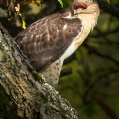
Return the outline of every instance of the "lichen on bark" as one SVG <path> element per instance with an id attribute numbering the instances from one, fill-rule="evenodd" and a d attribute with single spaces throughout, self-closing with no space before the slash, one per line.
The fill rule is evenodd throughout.
<path id="1" fill-rule="evenodd" d="M 45 82 L 41 77 L 31 66 L 29 62 L 17 45 L 10 36 L 8 32 L 3 28 L 1 24 L 0 25 L 0 118 L 15 119 L 44 119 L 79 119 L 77 112 L 72 108 L 69 102 L 60 95 L 59 96 L 59 92 Z"/>

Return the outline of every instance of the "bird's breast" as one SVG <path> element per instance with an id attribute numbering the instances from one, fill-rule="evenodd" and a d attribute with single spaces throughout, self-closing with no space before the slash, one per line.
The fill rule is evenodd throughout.
<path id="1" fill-rule="evenodd" d="M 94 18 L 89 15 L 80 15 L 80 18 L 82 22 L 82 27 L 81 31 L 74 40 L 75 51 L 78 47 L 79 47 L 86 38 L 90 32 L 92 29 L 93 31 L 94 25 L 95 27 L 95 22 L 97 22 L 93 19 Z"/>

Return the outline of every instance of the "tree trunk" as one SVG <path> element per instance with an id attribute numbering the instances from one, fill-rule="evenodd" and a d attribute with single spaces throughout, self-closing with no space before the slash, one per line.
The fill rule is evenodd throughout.
<path id="1" fill-rule="evenodd" d="M 67 100 L 63 98 L 62 97 L 55 89 L 46 83 L 45 82 L 38 73 L 34 71 L 34 70 L 30 65 L 27 59 L 19 48 L 10 36 L 8 32 L 3 28 L 1 24 L 0 25 L 0 118 L 3 119 L 79 119 L 77 112 L 73 109 Z"/>

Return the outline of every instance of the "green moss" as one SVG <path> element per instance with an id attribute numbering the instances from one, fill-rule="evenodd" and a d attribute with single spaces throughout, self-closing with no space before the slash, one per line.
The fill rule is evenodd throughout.
<path id="1" fill-rule="evenodd" d="M 39 83 L 40 81 L 41 86 L 44 82 L 44 81 L 40 75 L 40 74 L 35 71 L 31 74 L 33 74 L 34 79 L 38 81 Z"/>

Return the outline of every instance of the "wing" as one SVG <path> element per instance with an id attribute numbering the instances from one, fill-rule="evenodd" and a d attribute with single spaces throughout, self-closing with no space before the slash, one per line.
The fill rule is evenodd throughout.
<path id="1" fill-rule="evenodd" d="M 78 18 L 68 17 L 66 16 L 70 15 L 71 17 L 71 12 L 67 11 L 63 11 L 56 13 L 39 20 L 30 25 L 27 29 L 18 34 L 15 38 L 15 41 L 19 44 L 25 55 L 27 55 L 28 58 L 31 64 L 36 70 L 36 71 L 40 71 L 47 66 L 61 57 L 63 54 L 73 41 L 76 36 L 81 32 L 81 28 L 82 28 L 81 22 Z"/>

